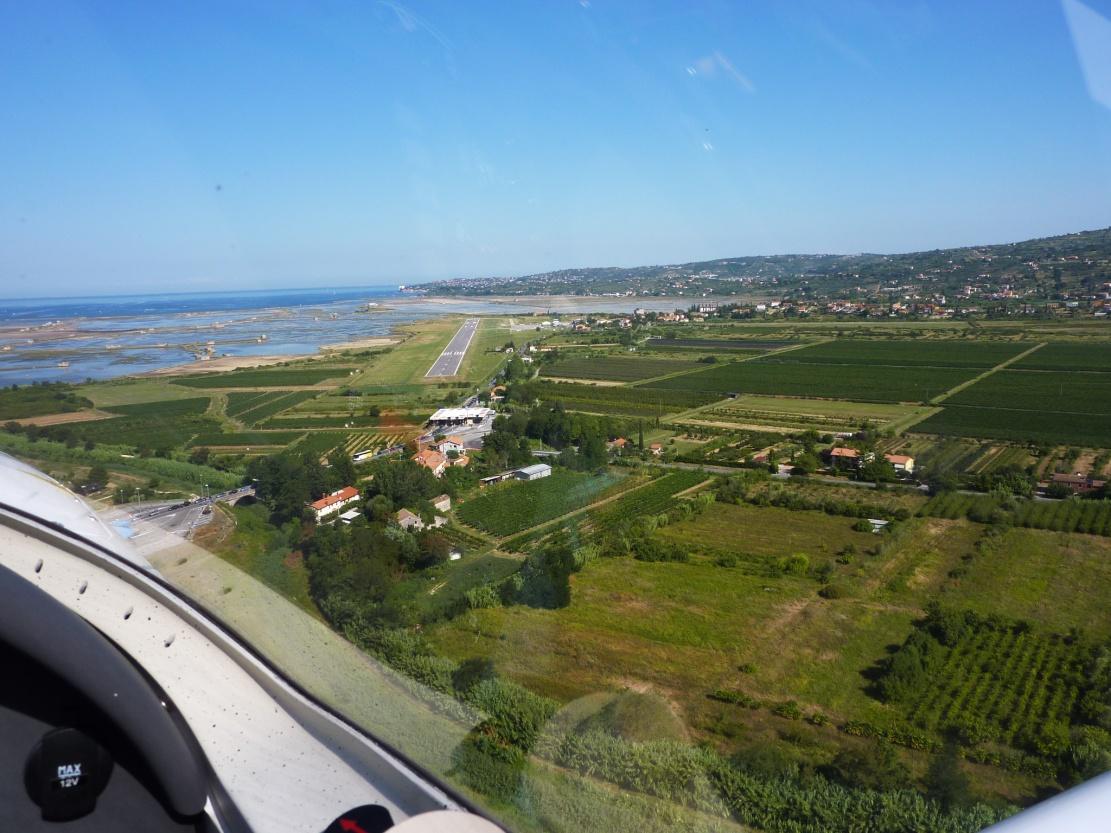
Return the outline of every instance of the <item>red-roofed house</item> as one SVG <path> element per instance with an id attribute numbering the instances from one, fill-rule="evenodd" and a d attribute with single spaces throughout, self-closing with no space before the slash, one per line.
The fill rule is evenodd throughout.
<path id="1" fill-rule="evenodd" d="M 652 454 L 656 456 L 661 456 L 663 449 L 663 445 L 660 443 L 652 443 L 649 445 L 649 449 Z"/>
<path id="2" fill-rule="evenodd" d="M 431 471 L 437 477 L 442 476 L 447 463 L 447 458 L 441 452 L 431 449 L 425 449 L 415 454 L 412 458 L 413 461 Z"/>
<path id="3" fill-rule="evenodd" d="M 345 506 L 360 499 L 359 491 L 355 487 L 347 486 L 307 505 L 313 512 L 318 523 L 337 512 Z"/>
<path id="4" fill-rule="evenodd" d="M 910 475 L 914 470 L 915 462 L 913 457 L 904 455 L 890 454 L 885 454 L 884 457 L 887 462 L 891 463 L 897 472 L 904 472 Z"/>

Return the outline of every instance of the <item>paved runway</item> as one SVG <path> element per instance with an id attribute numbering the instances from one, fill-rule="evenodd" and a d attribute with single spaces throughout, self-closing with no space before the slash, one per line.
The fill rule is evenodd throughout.
<path id="1" fill-rule="evenodd" d="M 426 374 L 426 378 L 431 377 L 445 377 L 457 375 L 463 359 L 479 325 L 481 319 L 468 319 L 460 328 Z"/>

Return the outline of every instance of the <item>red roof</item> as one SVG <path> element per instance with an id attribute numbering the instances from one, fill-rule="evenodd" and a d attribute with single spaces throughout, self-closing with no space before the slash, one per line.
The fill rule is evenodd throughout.
<path id="1" fill-rule="evenodd" d="M 413 460 L 419 464 L 434 470 L 444 464 L 446 460 L 445 456 L 437 451 L 429 449 L 425 449 L 414 455 Z"/>
<path id="2" fill-rule="evenodd" d="M 905 465 L 914 461 L 912 457 L 904 455 L 885 454 L 885 459 L 892 464 L 901 464 Z"/>
<path id="3" fill-rule="evenodd" d="M 358 497 L 359 493 L 357 489 L 351 486 L 347 486 L 310 504 L 310 507 L 318 511 L 342 502 Z"/>
<path id="4" fill-rule="evenodd" d="M 832 457 L 836 457 L 855 458 L 859 456 L 859 453 L 856 449 L 844 447 L 835 447 L 831 449 L 830 453 Z"/>

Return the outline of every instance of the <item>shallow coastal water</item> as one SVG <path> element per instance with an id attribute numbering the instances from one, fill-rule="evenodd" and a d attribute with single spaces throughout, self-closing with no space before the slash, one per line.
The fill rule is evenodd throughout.
<path id="1" fill-rule="evenodd" d="M 310 356 L 324 346 L 386 336 L 403 324 L 447 314 L 487 315 L 548 313 L 565 316 L 586 311 L 617 313 L 639 308 L 673 309 L 678 299 L 600 298 L 426 298 L 384 287 L 177 294 L 58 299 L 0 300 L 0 385 L 25 384 L 35 381 L 79 381 L 142 373 L 193 363 L 201 357 Z"/>

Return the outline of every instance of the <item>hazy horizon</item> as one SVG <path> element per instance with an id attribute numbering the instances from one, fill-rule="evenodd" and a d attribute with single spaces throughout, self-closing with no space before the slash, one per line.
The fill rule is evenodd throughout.
<path id="1" fill-rule="evenodd" d="M 1108 108 L 1111 0 L 1038 4 L 1015 16 L 1011 4 L 923 2 L 886 7 L 864 2 L 776 4 L 574 2 L 499 6 L 337 0 L 334 4 L 199 4 L 176 8 L 98 1 L 49 8 L 16 4 L 0 9 L 0 86 L 12 126 L 0 136 L 5 185 L 0 194 L 0 285 L 50 287 L 47 297 L 131 292 L 405 284 L 453 278 L 503 276 L 621 264 L 627 267 L 785 253 L 894 253 L 1015 241 L 1107 226 L 1111 207 L 1111 112 Z"/>

